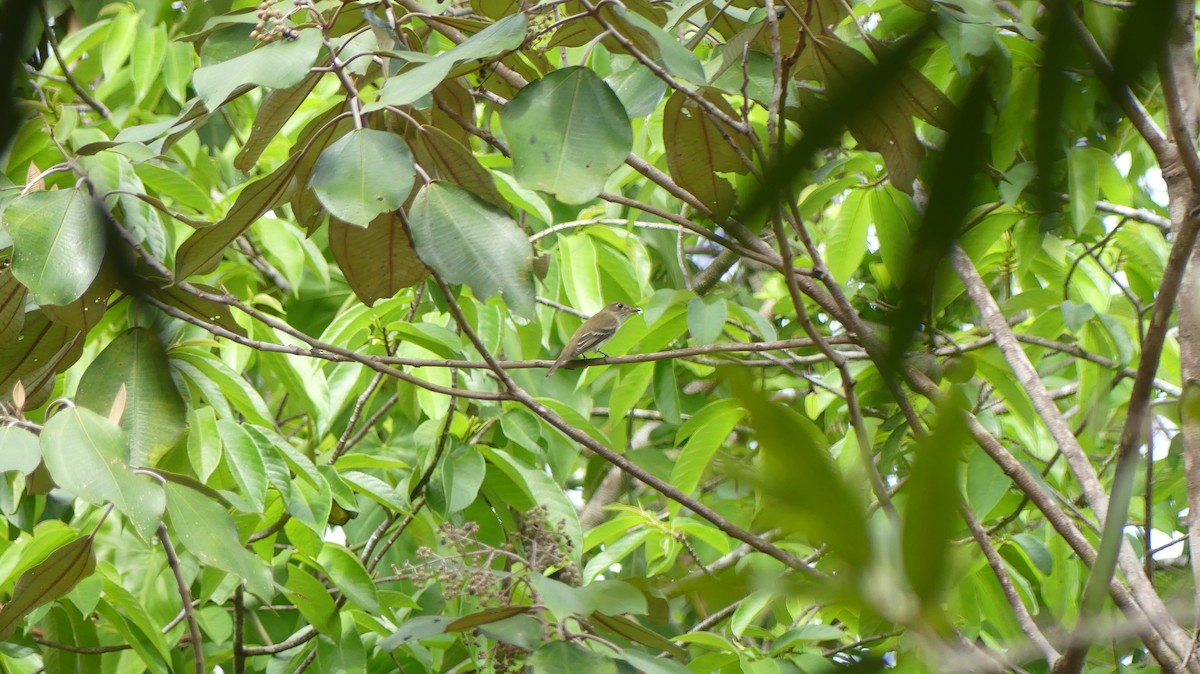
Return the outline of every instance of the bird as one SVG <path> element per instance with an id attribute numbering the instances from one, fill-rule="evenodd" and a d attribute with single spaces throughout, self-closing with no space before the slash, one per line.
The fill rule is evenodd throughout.
<path id="1" fill-rule="evenodd" d="M 589 351 L 596 351 L 606 356 L 598 349 L 610 340 L 627 317 L 642 311 L 638 308 L 621 302 L 615 302 L 608 305 L 584 322 L 571 338 L 545 376 L 550 377 L 566 362 Z"/>

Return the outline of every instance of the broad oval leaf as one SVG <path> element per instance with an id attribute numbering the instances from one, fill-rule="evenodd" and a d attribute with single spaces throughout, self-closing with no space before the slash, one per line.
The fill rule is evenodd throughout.
<path id="1" fill-rule="evenodd" d="M 87 502 L 98 506 L 110 503 L 130 520 L 140 535 L 147 541 L 153 536 L 161 520 L 165 504 L 165 495 L 157 482 L 134 473 L 129 463 L 129 453 L 123 431 L 116 424 L 88 409 L 80 407 L 59 412 L 46 423 L 41 436 L 41 445 L 44 462 L 55 482 L 66 491 Z"/>
<path id="2" fill-rule="evenodd" d="M 89 287 L 99 271 L 105 248 L 105 226 L 103 217 L 90 195 L 79 189 L 34 192 L 14 199 L 3 212 L 2 223 L 13 240 L 12 274 L 29 289 L 39 304 L 66 305 L 79 298 Z"/>
<path id="3" fill-rule="evenodd" d="M 169 374 L 169 363 L 162 345 L 154 333 L 143 328 L 133 328 L 121 334 L 104 349 L 83 375 L 78 388 L 77 399 L 79 404 L 101 414 L 107 414 L 121 386 L 125 386 L 127 398 L 121 422 L 129 443 L 132 465 L 153 466 L 183 435 L 186 425 L 186 410 L 184 402 Z"/>
<path id="4" fill-rule="evenodd" d="M 511 308 L 520 315 L 528 317 L 533 313 L 534 291 L 530 266 L 532 250 L 527 238 L 508 215 L 498 211 L 462 188 L 435 181 L 421 189 L 409 210 L 409 226 L 418 255 L 447 282 L 469 284 L 477 296 L 484 297 L 501 292 Z"/>
<path id="5" fill-rule="evenodd" d="M 617 96 L 592 70 L 581 67 L 571 67 L 555 71 L 525 87 L 501 110 L 500 121 L 512 152 L 515 176 L 524 186 L 553 194 L 566 204 L 582 204 L 596 197 L 613 171 L 619 167 L 632 149 L 632 128 L 625 110 Z"/>
<path id="6" fill-rule="evenodd" d="M 323 150 L 310 178 L 310 185 L 323 206 L 335 217 L 365 228 L 380 214 L 398 209 L 404 202 L 411 191 L 414 174 L 412 154 L 408 146 L 399 135 L 371 129 L 355 129 Z"/>

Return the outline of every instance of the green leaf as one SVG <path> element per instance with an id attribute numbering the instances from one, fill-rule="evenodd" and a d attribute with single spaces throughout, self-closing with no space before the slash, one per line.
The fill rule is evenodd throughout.
<path id="1" fill-rule="evenodd" d="M 992 510 L 1008 492 L 1011 483 L 1000 467 L 982 450 L 973 451 L 968 460 L 966 489 L 968 504 L 981 520 L 986 519 Z"/>
<path id="2" fill-rule="evenodd" d="M 326 587 L 319 581 L 303 569 L 293 566 L 288 569 L 288 575 L 286 596 L 291 599 L 305 620 L 322 634 L 335 638 L 340 632 L 340 622 L 338 618 L 338 608 Z"/>
<path id="3" fill-rule="evenodd" d="M 715 343 L 721 335 L 724 329 L 727 316 L 727 308 L 725 300 L 721 298 L 710 298 L 694 297 L 688 302 L 687 311 L 687 320 L 689 332 L 698 345 L 705 345 Z"/>
<path id="4" fill-rule="evenodd" d="M 429 495 L 432 504 L 445 514 L 457 513 L 471 504 L 476 498 L 485 476 L 485 461 L 479 453 L 470 447 L 457 447 L 439 466 L 437 478 L 437 490 Z"/>
<path id="5" fill-rule="evenodd" d="M 179 441 L 185 431 L 186 417 L 185 404 L 169 374 L 169 364 L 161 343 L 154 333 L 144 328 L 133 328 L 116 337 L 97 357 L 84 373 L 77 390 L 77 403 L 101 414 L 107 414 L 121 387 L 125 387 L 125 405 L 120 424 L 129 442 L 132 465 L 151 466 Z"/>
<path id="6" fill-rule="evenodd" d="M 722 400 L 711 403 L 699 411 L 681 427 L 677 433 L 676 443 L 684 437 L 688 438 L 674 464 L 671 474 L 670 482 L 685 493 L 690 493 L 697 487 L 716 450 L 724 444 L 736 424 L 744 418 L 745 412 L 736 401 Z"/>
<path id="7" fill-rule="evenodd" d="M 1068 179 L 1070 194 L 1070 209 L 1075 232 L 1082 232 L 1090 220 L 1094 212 L 1100 189 L 1097 163 L 1094 154 L 1084 147 L 1071 147 L 1067 154 L 1068 164 Z"/>
<path id="8" fill-rule="evenodd" d="M 41 461 L 41 456 L 38 437 L 29 431 L 16 426 L 0 427 L 0 472 L 15 471 L 24 474 L 32 473 Z"/>
<path id="9" fill-rule="evenodd" d="M 85 408 L 73 408 L 56 413 L 46 424 L 41 435 L 41 447 L 46 466 L 56 483 L 66 491 L 91 504 L 101 506 L 112 503 L 118 511 L 127 516 L 143 539 L 151 540 L 160 522 L 165 505 L 165 496 L 159 484 L 147 477 L 136 475 L 129 464 L 129 452 L 123 432 L 115 423 Z"/>
<path id="10" fill-rule="evenodd" d="M 459 187 L 441 182 L 434 182 L 421 188 L 409 211 L 409 226 L 418 255 L 447 282 L 469 284 L 477 297 L 484 298 L 501 291 L 513 311 L 529 318 L 533 314 L 534 292 L 531 265 L 532 250 L 527 238 L 511 218 Z"/>
<path id="11" fill-rule="evenodd" d="M 79 581 L 93 574 L 96 563 L 93 537 L 83 536 L 55 550 L 44 560 L 24 573 L 18 580 L 13 590 L 11 598 L 0 610 L 0 641 L 9 639 L 22 619 L 37 607 L 46 604 L 66 595 Z"/>
<path id="12" fill-rule="evenodd" d="M 674 368 L 674 361 L 666 360 L 655 364 L 653 388 L 655 408 L 659 411 L 666 423 L 673 424 L 679 424 L 682 419 L 680 412 L 680 394 Z"/>
<path id="13" fill-rule="evenodd" d="M 407 198 L 412 188 L 414 173 L 412 152 L 402 138 L 396 134 L 370 129 L 355 129 L 323 150 L 310 176 L 310 185 L 325 208 L 336 218 L 366 228 L 378 215 L 398 209 Z"/>
<path id="14" fill-rule="evenodd" d="M 841 283 L 847 282 L 860 265 L 866 252 L 868 230 L 872 222 L 872 200 L 866 198 L 867 192 L 863 190 L 852 190 L 842 204 L 826 243 L 826 262 L 832 275 Z"/>
<path id="15" fill-rule="evenodd" d="M 256 513 L 262 514 L 265 503 L 268 484 L 262 452 L 254 437 L 240 424 L 220 418 L 217 422 L 217 429 L 221 438 L 228 467 L 238 487 L 238 494 L 247 500 Z"/>
<path id="16" fill-rule="evenodd" d="M 190 462 L 200 481 L 206 481 L 219 465 L 222 455 L 222 443 L 219 433 L 215 411 L 212 407 L 191 408 L 188 412 L 188 454 Z"/>
<path id="17" fill-rule="evenodd" d="M 11 236 L 13 244 L 12 273 L 32 294 L 39 304 L 65 305 L 77 300 L 91 285 L 99 271 L 105 248 L 105 224 L 102 214 L 88 193 L 79 189 L 32 192 L 13 199 L 4 210 L 0 222 Z"/>
<path id="18" fill-rule="evenodd" d="M 322 548 L 318 556 L 318 561 L 331 582 L 337 587 L 350 602 L 368 612 L 375 613 L 379 611 L 378 595 L 371 577 L 358 557 L 342 546 L 327 542 Z"/>
<path id="19" fill-rule="evenodd" d="M 299 36 L 293 40 L 283 39 L 228 60 L 199 68 L 193 74 L 193 86 L 209 111 L 215 111 L 235 89 L 248 84 L 276 88 L 287 88 L 297 85 L 309 74 L 309 70 L 315 62 L 321 45 L 320 31 L 314 27 L 299 31 Z"/>
<path id="20" fill-rule="evenodd" d="M 969 438 L 963 411 L 968 405 L 961 391 L 954 388 L 939 407 L 938 418 L 932 434 L 926 441 L 918 443 L 916 459 L 905 487 L 908 497 L 903 513 L 902 551 L 906 572 L 914 591 L 927 611 L 937 610 L 939 596 L 948 578 L 948 546 L 960 520 L 957 509 L 951 505 L 960 498 L 957 480 L 959 459 L 963 447 Z"/>
<path id="21" fill-rule="evenodd" d="M 452 622 L 451 618 L 440 616 L 418 616 L 408 618 L 397 630 L 379 643 L 379 649 L 386 651 L 391 651 L 402 645 L 444 633 L 448 624 Z"/>
<path id="22" fill-rule="evenodd" d="M 791 410 L 769 402 L 761 393 L 754 391 L 742 382 L 736 382 L 735 392 L 751 413 L 751 425 L 756 431 L 762 454 L 759 473 L 766 496 L 775 506 L 776 520 L 788 528 L 804 532 L 814 541 L 826 541 L 832 551 L 858 569 L 864 569 L 871 561 L 871 548 L 866 528 L 866 511 L 854 492 L 838 472 L 826 448 L 826 438 L 812 421 Z"/>
<path id="23" fill-rule="evenodd" d="M 632 129 L 621 102 L 608 86 L 590 68 L 570 67 L 555 71 L 521 89 L 501 111 L 500 120 L 512 154 L 515 176 L 524 186 L 554 194 L 563 203 L 580 204 L 590 201 L 600 193 L 609 177 L 622 163 L 632 148 Z"/>
<path id="24" fill-rule="evenodd" d="M 639 30 L 648 34 L 657 48 L 660 63 L 673 75 L 695 85 L 701 85 L 707 82 L 704 69 L 696 55 L 686 48 L 678 38 L 668 33 L 638 13 L 629 11 L 617 5 L 613 10 L 615 14 Z"/>
<path id="25" fill-rule="evenodd" d="M 386 105 L 399 106 L 411 104 L 432 91 L 443 81 L 457 63 L 488 58 L 519 48 L 526 37 L 527 21 L 524 13 L 517 12 L 487 27 L 461 43 L 426 62 L 388 79 L 380 93 L 379 101 L 365 105 L 363 110 L 368 112 L 382 108 Z"/>
<path id="26" fill-rule="evenodd" d="M 774 590 L 758 590 L 746 597 L 736 608 L 731 618 L 730 625 L 730 630 L 735 637 L 742 637 L 747 629 L 753 622 L 778 596 Z"/>
<path id="27" fill-rule="evenodd" d="M 611 659 L 570 642 L 551 642 L 538 649 L 527 661 L 527 666 L 533 674 L 564 674 L 568 672 L 588 672 L 592 674 L 615 674 L 617 670 L 616 664 Z"/>
<path id="28" fill-rule="evenodd" d="M 260 597 L 271 597 L 273 585 L 271 571 L 263 560 L 245 549 L 239 541 L 237 531 L 232 518 L 221 505 L 189 488 L 169 482 L 165 485 L 167 493 L 167 510 L 175 537 L 203 564 L 223 570 L 244 580 L 248 591 Z"/>
<path id="29" fill-rule="evenodd" d="M 1053 556 L 1042 540 L 1029 533 L 1018 533 L 1013 536 L 1013 540 L 1019 544 L 1039 571 L 1044 575 L 1049 575 L 1053 572 L 1054 562 Z"/>
<path id="30" fill-rule="evenodd" d="M 647 116 L 654 112 L 665 91 L 665 83 L 646 67 L 634 62 L 627 67 L 617 71 L 604 79 L 618 97 L 631 119 Z"/>

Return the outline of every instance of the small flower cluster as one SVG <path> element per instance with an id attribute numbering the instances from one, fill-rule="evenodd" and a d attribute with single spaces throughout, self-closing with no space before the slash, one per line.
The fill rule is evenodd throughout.
<path id="1" fill-rule="evenodd" d="M 529 566 L 540 574 L 549 569 L 555 569 L 554 578 L 570 585 L 578 585 L 580 581 L 579 571 L 571 559 L 573 544 L 566 532 L 566 522 L 560 519 L 555 525 L 551 526 L 548 509 L 543 504 L 526 513 L 522 521 L 522 527 L 517 537 L 528 557 Z"/>
<path id="2" fill-rule="evenodd" d="M 443 546 L 454 548 L 456 554 L 439 555 L 424 545 L 415 552 L 419 563 L 415 565 L 406 561 L 398 571 L 418 584 L 438 583 L 447 593 L 465 594 L 478 600 L 484 605 L 507 605 L 507 584 L 503 582 L 503 577 L 492 569 L 492 560 L 502 555 L 502 551 L 481 547 L 477 540 L 478 524 L 468 521 L 461 527 L 456 527 L 449 523 L 443 523 L 439 528 L 439 543 Z"/>
<path id="3" fill-rule="evenodd" d="M 260 5 L 257 14 L 259 21 L 250 35 L 251 38 L 264 43 L 270 43 L 280 39 L 294 40 L 298 37 L 299 33 L 296 29 L 284 23 L 284 15 L 280 10 L 274 7 L 274 0 L 264 0 Z"/>

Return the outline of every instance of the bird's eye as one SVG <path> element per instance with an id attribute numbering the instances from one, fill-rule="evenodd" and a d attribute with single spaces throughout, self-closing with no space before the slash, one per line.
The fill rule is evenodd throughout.
<path id="1" fill-rule="evenodd" d="M 622 303 L 617 303 L 617 305 L 616 305 L 618 309 L 624 309 L 625 307 L 626 306 Z"/>

